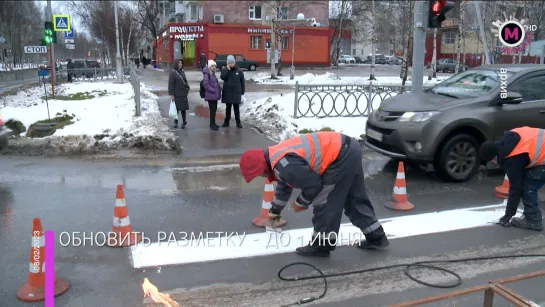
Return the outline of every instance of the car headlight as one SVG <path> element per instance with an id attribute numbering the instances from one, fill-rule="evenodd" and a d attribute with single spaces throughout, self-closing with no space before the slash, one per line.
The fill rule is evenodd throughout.
<path id="1" fill-rule="evenodd" d="M 441 112 L 433 111 L 429 111 L 425 112 L 405 112 L 398 120 L 402 122 L 412 121 L 413 122 L 422 122 L 426 121 L 435 116 L 439 114 Z"/>

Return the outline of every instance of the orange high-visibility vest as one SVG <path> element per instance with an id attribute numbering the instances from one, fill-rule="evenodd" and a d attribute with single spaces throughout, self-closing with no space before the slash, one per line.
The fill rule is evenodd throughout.
<path id="1" fill-rule="evenodd" d="M 516 146 L 512 151 L 507 157 L 509 157 L 524 153 L 528 154 L 530 159 L 530 163 L 525 167 L 528 168 L 534 167 L 536 166 L 545 165 L 545 149 L 543 149 L 545 142 L 545 130 L 543 129 L 529 127 L 525 125 L 525 127 L 518 128 L 510 130 L 520 135 L 520 140 Z"/>
<path id="2" fill-rule="evenodd" d="M 338 156 L 342 145 L 342 138 L 340 133 L 334 132 L 313 132 L 315 133 L 305 134 L 292 138 L 273 146 L 268 147 L 270 163 L 273 170 L 275 166 L 287 153 L 293 153 L 305 159 L 308 163 L 313 171 L 317 172 L 321 176 L 326 170 L 335 160 Z"/>

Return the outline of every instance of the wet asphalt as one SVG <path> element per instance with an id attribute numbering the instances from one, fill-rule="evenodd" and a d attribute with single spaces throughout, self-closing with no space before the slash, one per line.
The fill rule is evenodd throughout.
<path id="1" fill-rule="evenodd" d="M 56 299 L 56 306 L 157 306 L 143 298 L 141 284 L 145 276 L 162 291 L 167 292 L 183 306 L 278 306 L 320 292 L 319 281 L 284 283 L 277 280 L 276 271 L 289 262 L 302 260 L 292 253 L 248 259 L 229 260 L 159 268 L 133 269 L 130 260 L 130 250 L 106 247 L 100 242 L 87 241 L 85 246 L 70 246 L 66 241 L 60 242 L 60 234 L 65 232 L 81 238 L 111 231 L 116 185 L 123 184 L 133 231 L 142 231 L 151 241 L 156 241 L 158 232 L 181 232 L 234 231 L 250 233 L 263 232 L 251 224 L 251 219 L 259 214 L 263 190 L 263 182 L 244 183 L 236 166 L 224 165 L 223 169 L 203 168 L 183 169 L 188 166 L 176 160 L 163 161 L 131 161 L 117 162 L 3 157 L 0 161 L 0 230 L 1 262 L 0 306 L 44 306 L 40 304 L 20 303 L 15 296 L 18 287 L 26 281 L 30 248 L 32 219 L 39 216 L 45 230 L 54 230 L 57 238 L 55 249 L 56 275 L 71 281 L 71 290 Z M 310 260 L 325 270 L 340 271 L 368 266 L 377 266 L 395 262 L 408 262 L 425 257 L 455 257 L 517 252 L 544 252 L 545 240 L 544 234 L 497 226 L 397 239 L 385 253 L 370 254 L 348 247 L 339 248 L 330 259 Z M 441 210 L 500 203 L 494 195 L 494 187 L 502 183 L 502 175 L 494 172 L 481 183 L 476 181 L 460 184 L 439 183 L 431 173 L 407 167 L 406 172 L 409 200 L 417 207 L 409 212 L 390 211 L 383 206 L 390 198 L 396 172 L 396 165 L 377 155 L 367 154 L 364 163 L 368 191 L 379 218 L 383 218 Z M 396 272 L 373 275 L 357 275 L 334 279 L 330 283 L 328 295 L 317 306 L 381 306 L 447 291 L 420 287 Z M 533 260 L 494 261 L 470 265 L 461 264 L 451 266 L 464 277 L 464 287 L 485 282 L 490 279 L 543 269 L 545 262 Z M 545 301 L 542 278 L 512 286 L 531 299 Z M 286 229 L 311 227 L 310 212 L 295 214 L 289 210 L 284 216 L 288 222 Z M 477 304 L 460 302 L 457 306 L 473 306 Z M 475 295 L 475 300 L 483 297 Z"/>

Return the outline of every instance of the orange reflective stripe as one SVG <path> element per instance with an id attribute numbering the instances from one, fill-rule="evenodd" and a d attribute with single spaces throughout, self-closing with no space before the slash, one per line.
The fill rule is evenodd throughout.
<path id="1" fill-rule="evenodd" d="M 542 149 L 545 143 L 545 130 L 536 128 L 528 127 L 523 127 L 510 130 L 520 135 L 520 140 L 511 153 L 506 157 L 509 157 L 524 153 L 528 154 L 530 159 L 530 163 L 525 167 L 528 168 L 533 167 L 541 165 L 545 165 L 545 150 Z"/>
<path id="2" fill-rule="evenodd" d="M 341 145 L 341 134 L 334 132 L 317 132 L 298 136 L 287 140 L 274 146 L 269 147 L 269 156 L 272 168 L 288 153 L 294 153 L 305 159 L 309 164 L 312 170 L 319 174 L 323 174 L 329 165 L 337 158 Z"/>

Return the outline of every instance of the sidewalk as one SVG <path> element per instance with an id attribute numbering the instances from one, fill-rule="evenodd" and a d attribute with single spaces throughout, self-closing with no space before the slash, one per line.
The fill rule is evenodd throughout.
<path id="1" fill-rule="evenodd" d="M 218 131 L 214 131 L 209 128 L 209 116 L 208 107 L 198 94 L 200 79 L 196 80 L 188 77 L 188 82 L 191 89 L 189 97 L 190 107 L 188 112 L 186 129 L 173 129 L 174 134 L 179 137 L 181 144 L 183 148 L 182 155 L 185 158 L 208 157 L 213 156 L 238 155 L 251 148 L 262 148 L 274 144 L 264 136 L 256 132 L 248 126 L 243 125 L 242 129 L 237 128 L 233 117 L 231 120 L 231 127 L 227 128 L 222 128 Z M 169 122 L 172 126 L 172 120 L 168 117 L 168 113 L 170 104 L 170 98 L 167 91 L 168 73 L 146 68 L 137 70 L 142 82 L 151 87 L 159 97 L 158 102 L 161 113 Z M 216 124 L 221 125 L 224 118 L 224 114 L 217 114 L 216 119 Z"/>

